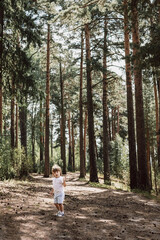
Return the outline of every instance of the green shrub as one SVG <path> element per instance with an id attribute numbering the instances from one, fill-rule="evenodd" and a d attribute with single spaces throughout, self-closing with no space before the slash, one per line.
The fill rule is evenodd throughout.
<path id="1" fill-rule="evenodd" d="M 19 148 L 14 150 L 10 148 L 10 144 L 6 144 L 6 141 L 5 143 L 1 143 L 0 150 L 0 180 L 2 180 L 14 178 L 19 178 L 23 176 L 23 175 L 27 175 L 28 173 L 32 168 L 32 163 L 30 159 L 26 157 L 24 150 L 24 149 Z"/>
<path id="2" fill-rule="evenodd" d="M 110 143 L 110 149 L 109 153 L 111 166 L 111 174 L 121 179 L 123 179 L 127 181 L 129 180 L 129 163 L 128 148 L 128 144 L 127 139 L 125 142 L 117 133 L 115 140 Z"/>

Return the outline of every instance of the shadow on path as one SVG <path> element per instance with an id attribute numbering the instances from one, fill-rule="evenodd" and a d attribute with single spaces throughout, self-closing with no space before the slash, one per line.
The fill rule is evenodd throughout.
<path id="1" fill-rule="evenodd" d="M 18 182 L 14 184 L 8 183 L 6 184 L 1 182 L 0 207 L 0 240 L 33 240 L 37 239 L 50 240 L 62 239 L 73 240 L 94 240 L 103 239 L 110 240 L 114 239 L 131 240 L 139 239 L 152 240 L 160 240 L 160 205 L 153 201 L 141 197 L 133 193 L 108 189 L 93 188 L 84 182 L 78 180 L 78 174 L 69 173 L 67 176 L 67 182 L 65 204 L 65 216 L 61 218 L 56 217 L 56 210 L 53 204 L 53 200 L 49 193 L 52 183 L 51 178 L 46 179 L 38 175 L 32 175 L 29 182 Z"/>

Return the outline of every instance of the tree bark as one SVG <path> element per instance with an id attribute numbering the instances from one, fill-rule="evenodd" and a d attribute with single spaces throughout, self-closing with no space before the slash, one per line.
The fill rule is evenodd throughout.
<path id="1" fill-rule="evenodd" d="M 35 155 L 35 120 L 34 113 L 34 109 L 32 106 L 32 158 L 33 168 L 33 172 L 36 172 Z"/>
<path id="2" fill-rule="evenodd" d="M 156 164 L 154 150 L 154 149 L 153 134 L 152 132 L 151 145 L 151 151 L 152 161 L 154 176 L 154 182 L 156 194 L 157 196 L 158 194 L 157 179 L 157 173 Z"/>
<path id="3" fill-rule="evenodd" d="M 114 117 L 113 119 L 114 133 L 114 140 L 116 136 L 116 107 L 114 107 L 114 112 L 113 113 Z"/>
<path id="4" fill-rule="evenodd" d="M 119 120 L 119 105 L 117 108 L 117 133 L 119 134 L 120 127 Z"/>
<path id="5" fill-rule="evenodd" d="M 84 163 L 85 175 L 86 173 L 86 145 L 87 131 L 87 125 L 88 113 L 86 109 L 85 114 L 84 129 Z"/>
<path id="6" fill-rule="evenodd" d="M 16 104 L 16 140 L 15 147 L 18 148 L 18 101 Z"/>
<path id="7" fill-rule="evenodd" d="M 109 116 L 109 108 L 107 109 L 108 115 L 108 120 L 109 134 L 109 141 L 113 140 L 112 139 L 111 132 L 111 122 Z"/>
<path id="8" fill-rule="evenodd" d="M 48 28 L 47 45 L 47 65 L 46 82 L 46 118 L 45 135 L 45 162 L 44 177 L 49 177 L 50 172 L 49 163 L 49 112 L 50 96 L 50 26 L 48 23 Z"/>
<path id="9" fill-rule="evenodd" d="M 107 39 L 107 22 L 105 18 L 104 23 L 104 41 L 103 58 L 103 155 L 104 173 L 104 183 L 108 184 L 109 183 L 110 185 L 110 171 L 109 160 L 108 147 L 109 143 L 108 128 L 108 120 L 107 103 L 107 65 L 106 61 L 107 45 L 106 43 Z"/>
<path id="10" fill-rule="evenodd" d="M 114 117 L 115 119 L 114 110 L 113 108 L 112 110 L 112 140 L 115 140 L 115 123 L 114 125 L 115 120 Z"/>
<path id="11" fill-rule="evenodd" d="M 40 97 L 40 165 L 42 166 L 43 157 L 44 145 L 43 137 L 44 133 L 43 128 L 43 122 L 42 124 L 43 120 L 42 105 L 42 97 Z"/>
<path id="12" fill-rule="evenodd" d="M 80 178 L 85 178 L 85 174 L 84 157 L 84 153 L 83 136 L 83 97 L 82 93 L 83 85 L 83 50 L 84 44 L 83 31 L 82 29 L 81 38 L 81 55 L 80 72 L 80 98 L 79 102 L 80 114 Z"/>
<path id="13" fill-rule="evenodd" d="M 12 80 L 12 88 L 11 103 L 11 148 L 14 149 L 15 145 L 15 139 L 14 141 L 15 135 L 15 124 L 14 117 L 15 101 L 15 92 L 14 77 Z"/>
<path id="14" fill-rule="evenodd" d="M 144 115 L 143 102 L 142 81 L 142 74 L 140 58 L 140 45 L 138 27 L 138 12 L 137 8 L 138 6 L 138 0 L 132 0 L 131 5 L 132 3 L 132 30 L 133 48 L 134 68 L 135 93 L 136 113 L 136 126 L 137 140 L 138 160 L 138 180 L 139 188 L 143 190 L 150 190 L 149 178 L 147 168 L 146 149 L 145 130 Z"/>
<path id="15" fill-rule="evenodd" d="M 3 121 L 2 106 L 2 87 L 3 83 L 2 80 L 2 63 L 3 47 L 3 26 L 4 20 L 3 18 L 4 14 L 4 10 L 2 5 L 3 5 L 2 1 L 1 0 L 0 16 L 0 136 L 2 136 L 3 130 Z"/>
<path id="16" fill-rule="evenodd" d="M 26 176 L 28 175 L 28 171 L 26 167 L 25 162 L 27 159 L 27 96 L 25 96 L 21 98 L 21 100 L 19 110 L 20 127 L 21 137 L 21 148 L 25 150 L 24 151 L 26 157 L 22 162 L 20 176 L 23 177 L 21 176 Z"/>
<path id="17" fill-rule="evenodd" d="M 131 67 L 129 58 L 130 54 L 129 34 L 128 25 L 128 5 L 127 0 L 124 0 L 124 26 L 125 52 L 125 60 L 126 74 L 126 78 L 127 98 L 127 102 L 128 122 L 128 132 L 129 152 L 129 156 L 130 176 L 130 185 L 131 189 L 137 188 L 137 167 L 136 150 L 135 131 L 134 120 L 134 116 L 133 99 L 132 86 Z"/>
<path id="18" fill-rule="evenodd" d="M 74 133 L 74 123 L 72 119 L 72 159 L 73 167 L 73 171 L 75 171 L 75 146 Z M 72 118 L 73 120 L 73 115 Z"/>
<path id="19" fill-rule="evenodd" d="M 158 155 L 157 153 L 158 159 L 158 167 L 160 171 L 160 83 L 159 70 L 157 68 L 153 68 L 153 73 L 154 71 L 153 75 L 154 89 L 155 100 L 156 112 L 156 129 L 157 145 L 157 151 Z M 151 35 L 152 41 L 156 41 L 156 39 L 154 39 L 153 34 L 153 13 L 151 17 L 150 16 L 151 28 Z M 160 6 L 159 8 L 159 12 L 157 21 L 160 26 Z M 158 97 L 157 94 L 157 86 L 158 88 Z M 156 78 L 157 76 L 157 80 L 156 82 Z M 158 102 L 159 99 L 159 104 Z"/>
<path id="20" fill-rule="evenodd" d="M 146 118 L 146 127 L 147 135 L 146 133 L 147 137 L 147 167 L 149 178 L 150 189 L 152 189 L 152 179 L 151 172 L 150 157 L 150 135 L 148 123 L 148 112 L 145 114 L 147 115 Z"/>
<path id="21" fill-rule="evenodd" d="M 70 112 L 69 110 L 68 119 L 68 124 L 69 138 L 69 153 L 68 166 L 68 170 L 71 171 L 72 171 L 72 149 L 71 134 L 71 122 L 70 124 L 71 121 Z"/>
<path id="22" fill-rule="evenodd" d="M 154 90 L 155 104 L 156 118 L 156 137 L 157 145 L 157 149 L 158 151 L 159 141 L 159 137 L 158 133 L 159 129 L 159 112 L 158 103 L 157 88 L 156 84 L 155 75 L 153 80 L 154 82 Z"/>
<path id="23" fill-rule="evenodd" d="M 24 148 L 26 156 L 27 156 L 27 98 L 25 95 L 24 99 L 22 96 L 21 103 L 21 104 L 19 108 L 19 112 L 20 124 L 21 140 L 21 147 Z"/>
<path id="24" fill-rule="evenodd" d="M 66 174 L 66 160 L 65 145 L 65 120 L 64 105 L 64 87 L 62 75 L 62 71 L 61 62 L 60 63 L 60 80 L 61 96 L 61 129 L 62 133 L 61 144 L 61 149 L 63 164 L 63 168 L 62 170 L 63 174 Z"/>
<path id="25" fill-rule="evenodd" d="M 87 24 L 85 24 L 85 29 L 86 47 L 86 55 L 87 73 L 87 99 L 88 117 L 88 126 L 89 144 L 89 148 L 90 166 L 90 181 L 93 182 L 98 182 L 97 168 L 96 163 L 95 145 L 94 126 L 93 108 L 92 91 L 92 87 L 91 68 L 91 62 L 90 43 L 90 32 L 89 25 Z"/>
<path id="26" fill-rule="evenodd" d="M 20 101 L 19 114 L 20 125 L 21 139 L 21 148 L 24 150 L 25 158 L 23 156 L 21 166 L 20 177 L 27 176 L 28 174 L 28 168 L 27 170 L 25 161 L 27 160 L 27 96 L 22 96 Z"/>
<path id="27" fill-rule="evenodd" d="M 51 124 L 51 158 L 53 161 L 53 124 Z"/>
<path id="28" fill-rule="evenodd" d="M 160 77 L 158 76 L 157 75 L 157 79 L 158 91 L 158 101 L 159 99 L 158 110 L 159 114 L 158 115 L 158 130 L 157 134 L 158 144 L 158 150 L 157 148 L 158 152 L 158 167 L 160 171 Z"/>

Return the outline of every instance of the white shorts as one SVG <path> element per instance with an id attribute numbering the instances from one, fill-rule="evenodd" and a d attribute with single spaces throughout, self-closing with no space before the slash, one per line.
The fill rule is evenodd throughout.
<path id="1" fill-rule="evenodd" d="M 65 195 L 63 192 L 62 193 L 54 194 L 54 203 L 57 204 L 63 204 L 64 199 Z"/>

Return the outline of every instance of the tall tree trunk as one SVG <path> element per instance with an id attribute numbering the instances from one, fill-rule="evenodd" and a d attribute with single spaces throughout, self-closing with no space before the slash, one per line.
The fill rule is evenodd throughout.
<path id="1" fill-rule="evenodd" d="M 112 140 L 115 140 L 115 127 L 114 120 L 115 122 L 114 117 L 115 119 L 114 113 L 114 109 L 112 109 Z"/>
<path id="2" fill-rule="evenodd" d="M 53 161 L 53 124 L 51 124 L 51 158 Z"/>
<path id="3" fill-rule="evenodd" d="M 25 162 L 27 157 L 27 96 L 23 97 L 21 99 L 19 110 L 20 127 L 21 137 L 21 148 L 25 150 L 24 151 L 26 158 L 24 159 L 23 159 L 21 167 L 21 171 L 20 175 L 21 177 L 23 176 L 27 176 L 28 172 L 27 168 L 26 170 Z"/>
<path id="4" fill-rule="evenodd" d="M 15 124 L 14 117 L 15 101 L 15 92 L 14 77 L 12 80 L 12 88 L 11 103 L 11 148 L 14 149 L 15 145 L 15 139 L 14 141 L 15 135 Z"/>
<path id="5" fill-rule="evenodd" d="M 108 119 L 109 127 L 108 125 L 109 129 L 109 141 L 113 140 L 112 139 L 111 132 L 111 122 L 109 116 L 109 107 L 107 111 L 108 113 Z"/>
<path id="6" fill-rule="evenodd" d="M 69 110 L 68 119 L 68 124 L 69 138 L 69 153 L 68 166 L 68 170 L 71 171 L 72 171 L 72 149 L 71 134 L 71 122 L 70 124 L 71 121 L 70 112 Z"/>
<path id="7" fill-rule="evenodd" d="M 156 118 L 156 135 L 157 147 L 157 151 L 158 149 L 160 139 L 158 134 L 159 128 L 159 112 L 158 103 L 157 88 L 156 84 L 155 75 L 153 80 L 154 82 L 154 90 L 155 104 Z"/>
<path id="8" fill-rule="evenodd" d="M 158 129 L 158 168 L 160 172 L 160 77 L 158 73 L 157 76 L 158 74 L 157 78 L 158 86 L 158 90 L 159 104 L 159 114 Z M 158 24 L 160 27 L 160 4 L 159 6 L 159 11 L 158 20 Z M 159 74 L 159 71 L 158 72 Z"/>
<path id="9" fill-rule="evenodd" d="M 74 133 L 74 126 L 73 115 L 72 118 L 72 157 L 73 169 L 74 173 L 75 171 L 75 146 Z"/>
<path id="10" fill-rule="evenodd" d="M 65 145 L 65 120 L 64 105 L 64 87 L 62 75 L 62 71 L 61 62 L 60 63 L 60 80 L 61 96 L 61 129 L 62 133 L 61 144 L 61 149 L 63 164 L 63 168 L 62 170 L 63 174 L 66 174 L 66 160 Z"/>
<path id="11" fill-rule="evenodd" d="M 103 62 L 103 98 L 103 154 L 104 172 L 104 182 L 106 183 L 110 183 L 110 171 L 109 160 L 108 147 L 109 143 L 108 130 L 108 120 L 107 103 L 107 63 L 106 65 L 107 46 L 106 42 L 107 38 L 107 23 L 105 18 L 104 27 L 104 37 Z"/>
<path id="12" fill-rule="evenodd" d="M 50 96 L 50 26 L 48 23 L 48 28 L 47 45 L 47 66 L 46 83 L 46 118 L 45 135 L 45 164 L 44 175 L 45 177 L 49 177 L 50 172 L 49 163 L 49 112 Z"/>
<path id="13" fill-rule="evenodd" d="M 160 171 L 160 77 L 158 76 L 157 75 L 157 79 L 158 91 L 158 98 L 159 102 L 158 109 L 159 114 L 158 115 L 158 130 L 157 134 L 158 142 L 158 167 Z"/>
<path id="14" fill-rule="evenodd" d="M 21 103 L 21 104 L 19 108 L 19 114 L 20 124 L 21 140 L 21 147 L 24 148 L 26 156 L 27 154 L 27 98 L 25 95 L 24 99 L 22 96 Z"/>
<path id="15" fill-rule="evenodd" d="M 4 118 L 3 131 L 4 129 L 3 135 L 5 136 L 5 140 L 7 136 L 7 128 L 6 117 L 4 113 Z M 1 139 L 0 141 L 1 143 Z"/>
<path id="16" fill-rule="evenodd" d="M 16 104 L 16 140 L 15 147 L 18 148 L 18 101 Z"/>
<path id="17" fill-rule="evenodd" d="M 86 109 L 85 114 L 84 129 L 84 161 L 85 175 L 86 173 L 86 144 L 87 130 L 87 125 L 88 113 Z"/>
<path id="18" fill-rule="evenodd" d="M 114 107 L 114 114 L 113 112 L 114 116 L 113 120 L 114 119 L 113 121 L 114 131 L 114 139 L 116 136 L 116 107 Z"/>
<path id="19" fill-rule="evenodd" d="M 138 0 L 132 0 L 131 5 L 132 3 L 132 29 L 133 47 L 134 67 L 134 71 L 135 89 L 135 93 L 136 113 L 136 126 L 137 140 L 138 160 L 138 180 L 139 188 L 144 190 L 148 190 L 150 189 L 149 178 L 147 168 L 146 150 L 145 129 L 144 116 L 142 88 L 142 74 L 140 58 L 140 45 L 138 27 L 138 9 L 137 11 Z"/>
<path id="20" fill-rule="evenodd" d="M 32 107 L 32 140 L 31 138 L 32 142 L 32 158 L 33 168 L 33 172 L 36 172 L 35 155 L 35 122 L 34 111 L 34 107 Z"/>
<path id="21" fill-rule="evenodd" d="M 42 97 L 40 97 L 40 166 L 42 167 L 43 156 L 44 146 L 44 142 L 43 137 L 44 133 L 43 128 L 43 122 L 42 124 L 43 120 L 42 105 Z"/>
<path id="22" fill-rule="evenodd" d="M 132 85 L 131 68 L 129 56 L 130 56 L 130 51 L 129 36 L 129 32 L 128 27 L 129 29 L 128 22 L 128 5 L 127 0 L 124 0 L 124 29 L 125 49 L 125 59 L 126 73 L 126 77 L 127 97 L 127 102 L 128 122 L 128 131 L 129 151 L 129 156 L 130 176 L 130 185 L 131 189 L 137 188 L 137 168 L 136 149 L 135 132 L 134 121 L 134 117 L 133 100 Z"/>
<path id="23" fill-rule="evenodd" d="M 157 179 L 157 171 L 155 158 L 154 153 L 154 143 L 153 138 L 153 134 L 152 132 L 151 145 L 151 151 L 152 161 L 154 176 L 154 182 L 156 194 L 157 196 L 158 194 Z"/>
<path id="24" fill-rule="evenodd" d="M 117 133 L 119 134 L 120 125 L 119 124 L 119 105 L 117 108 Z"/>
<path id="25" fill-rule="evenodd" d="M 160 171 L 160 78 L 158 72 L 159 72 L 158 69 L 154 68 L 153 69 L 153 74 L 154 90 L 155 99 L 156 113 L 156 128 L 157 144 L 157 152 L 158 154 L 157 153 L 158 159 L 158 167 Z M 150 16 L 151 30 L 151 37 L 153 41 L 156 41 L 156 39 L 153 39 L 153 13 L 151 17 Z M 159 24 L 160 26 L 160 6 L 159 8 L 159 15 L 158 15 L 159 17 L 157 21 Z M 158 85 L 158 97 L 157 94 L 157 87 Z M 157 80 L 156 82 L 156 78 L 157 76 Z M 158 100 L 159 98 L 159 102 L 158 104 Z M 157 86 L 156 85 L 157 82 Z"/>
<path id="26" fill-rule="evenodd" d="M 2 107 L 2 84 L 3 86 L 2 77 L 2 57 L 3 53 L 2 55 L 3 51 L 3 25 L 4 21 L 3 18 L 4 14 L 4 10 L 2 4 L 3 6 L 2 0 L 1 1 L 0 16 L 0 136 L 2 136 L 3 130 L 2 132 L 3 127 L 3 123 L 1 122 L 3 122 Z"/>
<path id="27" fill-rule="evenodd" d="M 61 148 L 60 146 L 61 154 L 61 159 L 63 159 L 63 153 L 62 149 L 63 139 L 63 134 L 62 121 L 62 117 L 61 115 L 59 121 L 60 119 L 59 123 L 60 121 L 60 138 Z"/>
<path id="28" fill-rule="evenodd" d="M 82 29 L 81 38 L 81 55 L 80 72 L 80 98 L 79 102 L 80 114 L 80 178 L 84 178 L 85 177 L 85 173 L 84 158 L 84 153 L 83 136 L 83 97 L 82 93 L 83 85 L 83 50 L 84 44 L 83 31 Z"/>
<path id="29" fill-rule="evenodd" d="M 150 135 L 148 121 L 148 112 L 145 114 L 147 115 L 146 118 L 146 127 L 147 135 L 146 133 L 147 137 L 147 168 L 149 177 L 150 189 L 152 189 L 152 180 L 151 171 L 150 156 Z"/>
<path id="30" fill-rule="evenodd" d="M 97 168 L 96 163 L 95 144 L 94 125 L 93 108 L 92 91 L 92 87 L 91 68 L 91 62 L 90 43 L 90 32 L 89 25 L 87 24 L 85 24 L 85 29 L 86 47 L 86 54 L 87 72 L 87 99 L 88 117 L 88 126 L 89 144 L 89 148 L 90 166 L 90 181 L 93 182 L 98 182 Z"/>

